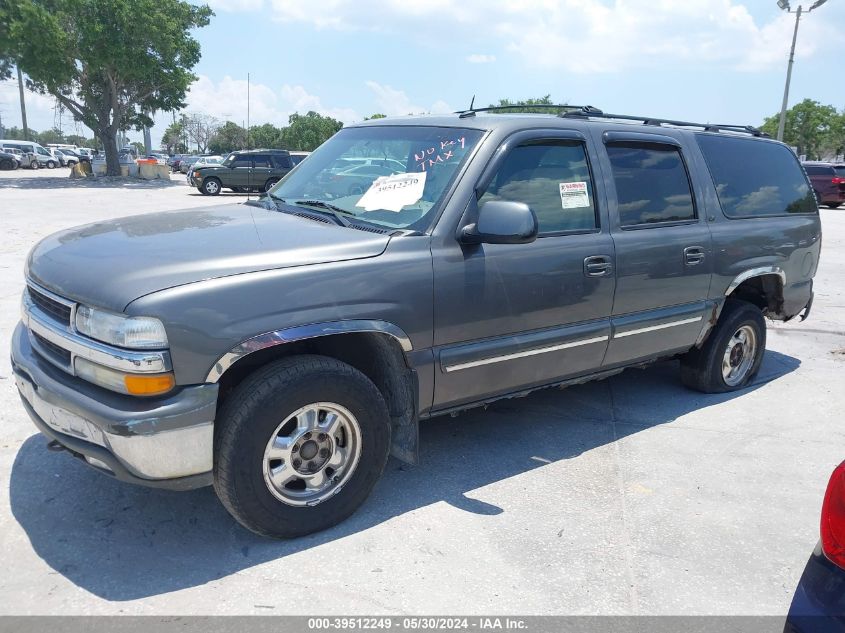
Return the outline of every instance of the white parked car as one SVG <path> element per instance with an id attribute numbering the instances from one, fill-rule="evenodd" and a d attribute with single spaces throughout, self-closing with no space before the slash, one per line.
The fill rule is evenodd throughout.
<path id="1" fill-rule="evenodd" d="M 225 157 L 218 155 L 213 155 L 211 156 L 205 156 L 201 157 L 195 164 L 194 162 L 193 168 L 197 168 L 202 167 L 213 165 L 217 165 L 222 163 Z"/>

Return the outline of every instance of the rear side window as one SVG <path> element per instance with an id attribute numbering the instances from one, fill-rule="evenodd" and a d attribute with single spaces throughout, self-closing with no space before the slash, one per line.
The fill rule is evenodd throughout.
<path id="1" fill-rule="evenodd" d="M 276 168 L 285 169 L 292 167 L 292 156 L 290 157 L 282 155 L 273 155 L 273 161 L 275 162 Z M 296 164 L 294 160 L 293 164 Z"/>
<path id="2" fill-rule="evenodd" d="M 839 177 L 845 177 L 845 166 L 835 166 L 834 168 L 836 176 Z"/>
<path id="3" fill-rule="evenodd" d="M 516 146 L 506 157 L 484 193 L 479 200 L 480 204 L 492 200 L 505 200 L 525 203 L 534 211 L 538 219 L 540 234 L 595 230 L 597 226 L 593 187 L 584 146 L 581 142 L 549 140 Z"/>
<path id="4" fill-rule="evenodd" d="M 696 216 L 689 179 L 680 151 L 677 147 L 666 145 L 608 144 L 607 151 L 611 163 L 617 196 L 620 224 L 624 227 L 670 222 L 695 220 Z"/>
<path id="5" fill-rule="evenodd" d="M 797 213 L 817 213 L 816 201 L 797 159 L 789 149 L 781 145 L 749 139 L 710 135 L 698 135 L 697 139 L 711 174 L 724 214 L 731 218 L 752 218 Z"/>
<path id="6" fill-rule="evenodd" d="M 824 166 L 804 165 L 806 173 L 810 176 L 818 176 L 833 175 L 833 168 Z"/>

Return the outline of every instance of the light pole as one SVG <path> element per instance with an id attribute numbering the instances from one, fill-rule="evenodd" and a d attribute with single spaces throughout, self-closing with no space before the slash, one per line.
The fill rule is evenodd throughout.
<path id="1" fill-rule="evenodd" d="M 799 23 L 802 13 L 808 13 L 824 4 L 828 0 L 816 0 L 805 12 L 800 4 L 795 12 L 796 16 L 791 48 L 788 64 L 788 68 L 784 93 L 777 134 L 777 140 L 782 141 L 784 133 L 789 91 L 797 37 Z M 778 0 L 777 4 L 779 8 L 793 14 L 789 0 Z"/>

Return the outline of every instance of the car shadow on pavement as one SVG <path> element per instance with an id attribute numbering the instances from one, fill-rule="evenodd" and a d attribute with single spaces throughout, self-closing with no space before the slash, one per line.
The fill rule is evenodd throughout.
<path id="1" fill-rule="evenodd" d="M 49 190 L 69 188 L 109 188 L 132 189 L 156 189 L 174 187 L 184 187 L 188 185 L 183 181 L 166 179 L 143 180 L 138 178 L 110 177 L 72 179 L 66 176 L 32 177 L 6 178 L 0 179 L 0 189 L 24 189 L 31 190 L 38 189 Z"/>
<path id="2" fill-rule="evenodd" d="M 583 453 L 646 429 L 673 422 L 682 415 L 738 398 L 799 368 L 800 360 L 768 350 L 759 376 L 751 387 L 730 394 L 708 395 L 687 390 L 679 384 L 677 362 L 663 362 L 644 370 L 630 370 L 605 381 L 537 392 L 524 398 L 507 400 L 457 416 L 435 418 L 421 424 L 421 464 L 409 467 L 391 459 L 383 477 L 364 506 L 347 521 L 324 532 L 290 541 L 276 541 L 255 535 L 237 525 L 217 500 L 211 487 L 183 493 L 142 488 L 110 479 L 82 465 L 67 454 L 45 451 L 46 440 L 38 434 L 27 439 L 17 454 L 11 473 L 10 496 L 12 513 L 26 533 L 35 552 L 53 569 L 81 588 L 109 601 L 128 601 L 206 584 L 272 560 L 276 560 L 361 532 L 402 514 L 443 501 L 472 514 L 495 515 L 505 510 L 465 495 L 476 489 Z"/>

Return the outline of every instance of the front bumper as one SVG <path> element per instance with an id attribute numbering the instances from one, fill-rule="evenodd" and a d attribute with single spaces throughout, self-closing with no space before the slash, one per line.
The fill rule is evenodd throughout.
<path id="1" fill-rule="evenodd" d="M 32 348 L 27 329 L 19 323 L 12 337 L 11 360 L 16 383 L 25 408 L 41 432 L 97 469 L 125 481 L 155 487 L 188 489 L 211 484 L 213 444 L 213 424 L 216 412 L 218 385 L 208 384 L 186 387 L 164 397 L 142 398 L 113 393 L 65 373 L 44 360 Z"/>

